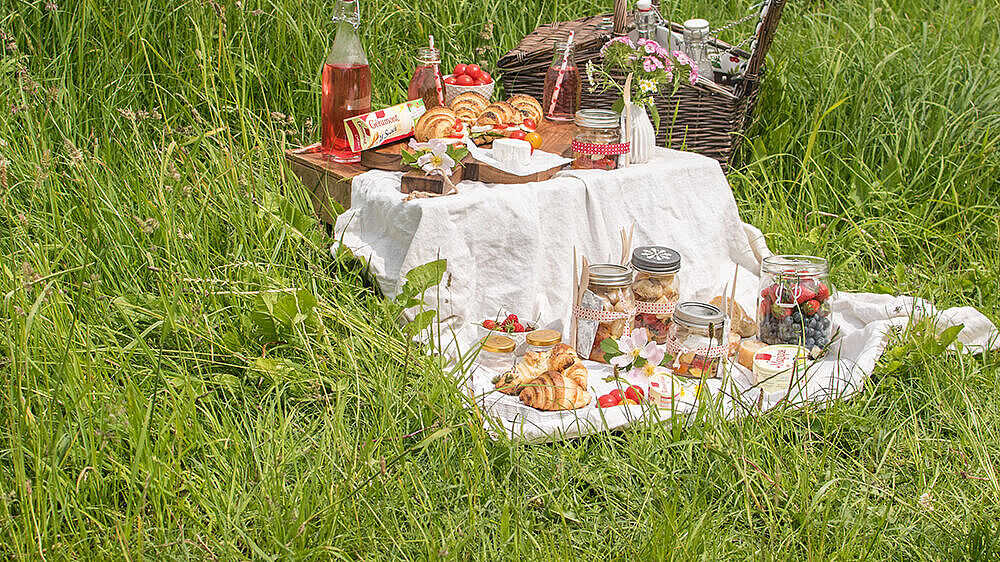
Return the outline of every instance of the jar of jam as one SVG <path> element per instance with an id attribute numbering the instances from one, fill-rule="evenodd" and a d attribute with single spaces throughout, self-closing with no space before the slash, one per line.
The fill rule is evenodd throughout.
<path id="1" fill-rule="evenodd" d="M 529 332 L 526 336 L 526 342 L 527 346 L 526 351 L 545 352 L 549 351 L 555 346 L 561 342 L 562 338 L 561 333 L 555 330 L 545 329 Z"/>
<path id="2" fill-rule="evenodd" d="M 703 303 L 690 301 L 678 304 L 672 317 L 672 321 L 666 343 L 666 353 L 672 358 L 667 367 L 676 375 L 693 378 L 713 378 L 718 376 L 722 359 L 726 356 L 728 347 L 724 313 L 717 307 Z"/>
<path id="3" fill-rule="evenodd" d="M 632 287 L 637 306 L 634 328 L 645 328 L 651 338 L 661 345 L 666 341 L 672 316 L 679 299 L 679 284 L 677 276 L 681 265 L 681 256 L 676 250 L 662 246 L 643 246 L 635 249 L 632 254 L 631 265 L 636 272 Z"/>
<path id="4" fill-rule="evenodd" d="M 620 114 L 614 111 L 598 109 L 584 109 L 576 112 L 575 121 L 577 128 L 575 136 L 571 144 L 574 158 L 572 165 L 573 169 L 596 169 L 609 170 L 617 168 L 618 155 L 628 152 L 629 147 L 628 143 L 622 143 L 620 136 Z"/>
<path id="5" fill-rule="evenodd" d="M 594 264 L 589 267 L 589 289 L 600 301 L 600 312 L 603 319 L 598 320 L 596 335 L 588 357 L 590 360 L 607 363 L 601 344 L 607 338 L 619 339 L 629 330 L 634 319 L 635 309 L 635 301 L 632 289 L 632 271 L 627 267 L 615 264 Z"/>
<path id="6" fill-rule="evenodd" d="M 763 259 L 760 280 L 760 297 L 757 315 L 760 341 L 772 345 L 782 344 L 799 345 L 812 352 L 814 348 L 824 349 L 829 345 L 833 329 L 831 302 L 835 297 L 835 290 L 829 279 L 828 261 L 819 257 L 791 255 L 775 255 Z"/>
<path id="7" fill-rule="evenodd" d="M 481 349 L 477 358 L 478 363 L 490 369 L 499 373 L 505 372 L 513 368 L 514 364 L 514 352 L 516 345 L 515 341 L 510 337 L 498 335 L 492 335 L 483 339 L 481 343 Z"/>
<path id="8" fill-rule="evenodd" d="M 417 64 L 408 88 L 408 100 L 423 99 L 426 110 L 444 105 L 444 85 L 440 69 L 440 51 L 432 47 L 421 47 L 417 53 Z"/>

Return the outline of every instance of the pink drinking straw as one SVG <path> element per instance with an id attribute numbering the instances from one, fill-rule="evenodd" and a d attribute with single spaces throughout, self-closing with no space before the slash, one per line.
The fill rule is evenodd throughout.
<path id="1" fill-rule="evenodd" d="M 440 72 L 436 70 L 434 75 L 437 94 L 438 99 L 441 106 L 445 106 L 444 96 L 443 93 L 443 88 L 440 79 Z M 433 35 L 429 35 L 429 46 L 432 50 L 434 47 L 434 39 Z"/>
<path id="2" fill-rule="evenodd" d="M 548 113 L 549 117 L 553 114 L 560 91 L 564 76 L 568 63 L 569 54 L 574 38 L 574 31 L 571 30 L 568 35 L 566 47 L 563 56 L 559 72 L 556 81 Z"/>

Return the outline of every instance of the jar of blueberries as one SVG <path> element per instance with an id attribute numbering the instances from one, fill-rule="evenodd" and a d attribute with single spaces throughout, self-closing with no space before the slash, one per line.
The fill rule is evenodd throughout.
<path id="1" fill-rule="evenodd" d="M 778 255 L 763 259 L 760 281 L 760 296 L 757 314 L 760 341 L 771 345 L 784 344 L 800 345 L 811 352 L 822 351 L 830 344 L 833 328 L 831 303 L 835 296 L 835 290 L 829 279 L 829 269 L 827 259 L 812 256 Z"/>

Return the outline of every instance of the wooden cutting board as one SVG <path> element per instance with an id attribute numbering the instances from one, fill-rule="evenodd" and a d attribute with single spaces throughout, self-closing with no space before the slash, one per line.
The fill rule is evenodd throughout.
<path id="1" fill-rule="evenodd" d="M 527 176 L 515 176 L 469 157 L 464 164 L 463 180 L 481 181 L 485 183 L 513 184 L 543 181 L 551 178 L 561 167 L 555 168 Z M 394 171 L 407 171 L 410 169 L 402 163 L 401 151 L 407 148 L 409 139 L 362 152 L 361 157 L 361 165 L 367 168 Z M 564 155 L 568 153 L 576 127 L 571 123 L 562 123 L 543 121 L 539 126 L 537 131 L 542 137 L 541 150 L 556 154 Z"/>

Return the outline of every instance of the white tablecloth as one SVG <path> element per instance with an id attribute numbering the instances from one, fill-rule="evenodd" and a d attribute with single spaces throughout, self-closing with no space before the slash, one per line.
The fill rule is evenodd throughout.
<path id="1" fill-rule="evenodd" d="M 559 330 L 569 325 L 574 247 L 594 263 L 620 260 L 620 228 L 635 225 L 633 245 L 665 245 L 682 254 L 681 300 L 707 300 L 716 295 L 733 279 L 734 264 L 741 269 L 736 296 L 746 310 L 755 311 L 760 260 L 770 254 L 760 230 L 742 222 L 730 187 L 716 160 L 690 153 L 657 148 L 649 163 L 614 171 L 567 171 L 546 182 L 517 185 L 489 185 L 463 181 L 457 195 L 403 202 L 399 173 L 370 171 L 352 180 L 352 207 L 339 217 L 334 230 L 338 240 L 368 264 L 386 296 L 397 296 L 409 269 L 442 257 L 449 261 L 441 288 L 427 292 L 425 301 L 439 312 L 444 334 L 454 333 L 454 340 L 445 352 L 454 357 L 471 349 L 481 336 L 478 324 L 503 310 Z M 813 367 L 808 398 L 818 400 L 847 396 L 859 390 L 883 350 L 889 328 L 908 324 L 912 313 L 937 317 L 940 313 L 928 303 L 907 297 L 841 292 L 834 305 L 834 320 L 842 335 L 826 357 Z M 613 414 L 589 406 L 569 416 L 563 415 L 538 423 L 525 423 L 523 416 L 500 421 L 513 434 L 532 439 L 574 435 L 633 422 L 640 410 Z M 965 323 L 959 339 L 971 351 L 999 347 L 1000 339 L 992 322 L 972 308 L 955 308 L 940 314 L 939 328 Z M 591 383 L 600 380 L 600 367 L 591 375 Z M 477 388 L 488 374 L 479 369 Z M 761 402 L 766 409 L 773 397 L 765 396 Z"/>

